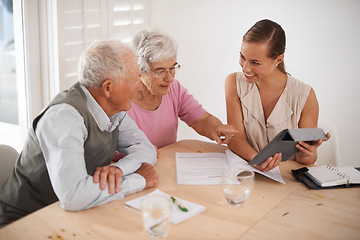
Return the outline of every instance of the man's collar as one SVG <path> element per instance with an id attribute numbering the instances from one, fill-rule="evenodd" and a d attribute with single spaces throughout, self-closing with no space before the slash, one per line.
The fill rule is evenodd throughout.
<path id="1" fill-rule="evenodd" d="M 86 96 L 87 100 L 87 106 L 98 126 L 102 131 L 105 131 L 112 132 L 120 122 L 125 116 L 127 112 L 121 112 L 116 114 L 109 117 L 107 115 L 100 105 L 99 105 L 95 99 L 91 94 L 86 87 L 80 84 L 81 89 L 82 89 Z"/>

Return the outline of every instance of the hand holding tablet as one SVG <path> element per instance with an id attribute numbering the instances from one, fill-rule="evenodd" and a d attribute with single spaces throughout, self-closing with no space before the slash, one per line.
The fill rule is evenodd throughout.
<path id="1" fill-rule="evenodd" d="M 326 135 L 323 130 L 324 129 L 318 128 L 301 128 L 299 129 L 284 129 L 267 145 L 248 163 L 251 165 L 259 165 L 267 159 L 277 153 L 281 152 L 282 156 L 282 161 L 288 160 L 291 156 L 295 154 L 297 150 L 296 145 L 300 140 L 305 142 L 312 141 L 316 141 L 320 139 L 324 140 L 328 139 Z"/>

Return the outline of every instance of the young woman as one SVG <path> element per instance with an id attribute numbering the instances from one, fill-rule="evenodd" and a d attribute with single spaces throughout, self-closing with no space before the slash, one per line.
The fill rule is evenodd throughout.
<path id="1" fill-rule="evenodd" d="M 236 72 L 229 75 L 225 81 L 225 89 L 228 124 L 233 126 L 239 132 L 228 145 L 231 150 L 243 158 L 249 161 L 261 150 L 282 130 L 286 128 L 317 128 L 319 108 L 317 99 L 314 90 L 308 85 L 292 77 L 284 69 L 285 33 L 280 25 L 270 20 L 261 20 L 251 27 L 243 37 L 243 42 L 241 48 L 239 62 L 243 72 Z M 317 148 L 321 145 L 322 139 L 312 143 L 299 142 L 296 147 L 300 150 L 295 154 L 295 160 L 301 163 L 308 164 L 314 163 L 317 158 Z M 280 164 L 282 158 L 281 153 L 277 153 L 256 167 L 263 171 L 269 171 Z M 328 132 L 327 137 L 331 137 Z"/>

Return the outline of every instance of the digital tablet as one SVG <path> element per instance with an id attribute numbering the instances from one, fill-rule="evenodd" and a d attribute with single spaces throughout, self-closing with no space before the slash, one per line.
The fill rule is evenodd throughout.
<path id="1" fill-rule="evenodd" d="M 288 160 L 291 156 L 295 154 L 297 150 L 296 145 L 299 141 L 309 142 L 310 141 L 316 141 L 320 139 L 327 140 L 326 134 L 324 133 L 323 129 L 319 128 L 302 128 L 298 129 L 285 129 L 276 135 L 275 138 L 266 145 L 249 163 L 251 165 L 260 164 L 270 157 L 277 153 L 282 152 L 282 161 Z"/>

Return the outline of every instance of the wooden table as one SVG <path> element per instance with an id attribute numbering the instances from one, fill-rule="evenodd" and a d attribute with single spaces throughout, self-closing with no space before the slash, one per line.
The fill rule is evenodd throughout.
<path id="1" fill-rule="evenodd" d="M 279 166 L 286 184 L 279 183 L 256 173 L 255 188 L 244 206 L 240 208 L 229 208 L 222 199 L 221 186 L 208 186 L 176 185 L 175 152 L 224 152 L 226 147 L 211 143 L 192 140 L 184 140 L 160 149 L 160 155 L 156 168 L 160 176 L 159 190 L 186 200 L 201 204 L 206 207 L 206 211 L 189 220 L 173 226 L 168 235 L 167 239 L 360 239 L 360 188 L 323 190 L 310 190 L 301 183 L 295 181 L 289 170 L 298 168 L 302 166 L 295 161 L 286 161 Z M 155 189 L 150 189 L 128 196 L 124 199 L 91 209 L 79 212 L 68 212 L 61 209 L 58 202 L 25 217 L 5 227 L 0 230 L 0 239 L 146 239 L 147 235 L 143 229 L 141 215 L 124 207 L 124 202 L 151 193 Z"/>

